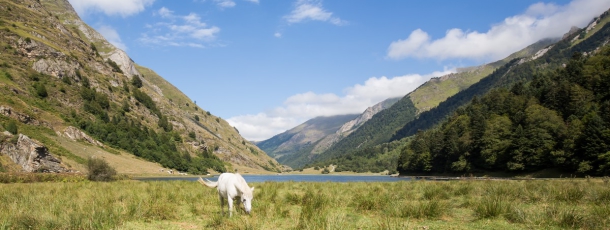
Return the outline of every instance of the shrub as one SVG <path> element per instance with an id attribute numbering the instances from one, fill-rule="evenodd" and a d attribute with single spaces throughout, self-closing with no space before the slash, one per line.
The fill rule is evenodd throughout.
<path id="1" fill-rule="evenodd" d="M 18 128 L 15 121 L 13 120 L 9 120 L 5 126 L 5 129 L 12 134 L 15 135 L 18 133 Z"/>
<path id="2" fill-rule="evenodd" d="M 70 79 L 70 77 L 65 76 L 63 77 L 62 78 L 62 82 L 63 82 L 68 85 L 71 85 L 72 83 Z M 78 71 L 77 72 L 78 74 Z"/>
<path id="3" fill-rule="evenodd" d="M 89 171 L 88 175 L 88 179 L 92 181 L 110 181 L 114 180 L 114 176 L 117 174 L 116 170 L 109 165 L 108 164 L 105 160 L 97 158 L 89 158 L 89 159 L 87 163 L 87 167 Z"/>
<path id="4" fill-rule="evenodd" d="M 13 78 L 11 74 L 7 72 L 4 73 L 6 74 L 4 74 L 7 79 L 12 80 L 13 80 Z"/>
<path id="5" fill-rule="evenodd" d="M 46 98 L 48 95 L 48 93 L 46 88 L 43 83 L 38 83 L 34 85 L 35 90 L 37 95 L 42 98 Z"/>
<path id="6" fill-rule="evenodd" d="M 141 88 L 143 86 L 143 82 L 142 81 L 138 75 L 134 75 L 132 79 L 131 84 L 137 88 Z"/>
<path id="7" fill-rule="evenodd" d="M 107 59 L 106 63 L 110 65 L 112 69 L 113 72 L 122 73 L 120 74 L 124 73 L 122 71 L 116 62 L 112 61 L 111 59 Z"/>

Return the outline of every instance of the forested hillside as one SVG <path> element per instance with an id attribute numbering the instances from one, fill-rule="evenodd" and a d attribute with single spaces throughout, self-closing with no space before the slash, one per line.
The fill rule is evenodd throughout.
<path id="1" fill-rule="evenodd" d="M 338 164 L 342 170 L 359 171 L 365 170 L 378 171 L 388 170 L 392 171 L 396 166 L 397 159 L 401 152 L 401 146 L 405 146 L 409 142 L 410 138 L 420 130 L 430 129 L 444 120 L 460 107 L 468 104 L 474 97 L 480 97 L 493 89 L 504 88 L 509 88 L 517 82 L 523 83 L 532 80 L 534 75 L 555 70 L 568 61 L 574 52 L 591 52 L 607 43 L 610 36 L 610 27 L 607 23 L 608 12 L 595 19 L 591 25 L 596 25 L 593 29 L 589 30 L 582 29 L 566 35 L 562 40 L 545 48 L 531 56 L 512 59 L 472 86 L 450 97 L 436 107 L 420 114 L 401 128 L 397 128 L 395 133 L 391 138 L 377 146 L 371 146 L 362 148 L 358 145 L 353 145 L 326 157 L 317 159 L 310 166 L 322 166 L 330 164 Z M 341 146 L 340 142 L 335 146 Z M 347 137 L 344 141 L 350 140 Z"/>
<path id="2" fill-rule="evenodd" d="M 475 97 L 469 105 L 459 109 L 437 128 L 417 133 L 411 142 L 401 152 L 398 169 L 401 173 L 422 172 L 447 173 L 462 173 L 488 171 L 523 172 L 554 168 L 570 173 L 585 175 L 610 175 L 610 46 L 606 46 L 597 54 L 591 57 L 585 56 L 577 50 L 567 64 L 549 73 L 534 74 L 532 81 L 523 81 L 513 85 L 510 89 L 498 88 L 481 97 Z"/>

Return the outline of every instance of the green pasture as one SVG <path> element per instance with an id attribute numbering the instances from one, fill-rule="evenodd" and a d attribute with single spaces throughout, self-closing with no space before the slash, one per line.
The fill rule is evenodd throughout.
<path id="1" fill-rule="evenodd" d="M 277 182 L 251 183 L 255 188 L 252 214 L 248 215 L 239 207 L 232 218 L 221 216 L 218 197 L 215 189 L 204 187 L 195 181 L 154 181 L 146 182 L 130 180 L 111 182 L 92 182 L 80 179 L 57 182 L 15 183 L 0 184 L 0 229 L 609 229 L 610 223 L 610 184 L 600 179 L 510 180 L 416 181 L 366 183 L 362 182 L 344 183 L 322 182 Z"/>

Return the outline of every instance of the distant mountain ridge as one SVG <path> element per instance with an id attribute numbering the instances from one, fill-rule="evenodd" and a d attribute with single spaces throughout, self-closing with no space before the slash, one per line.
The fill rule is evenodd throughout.
<path id="1" fill-rule="evenodd" d="M 351 115 L 346 115 L 323 117 L 318 117 L 311 119 L 300 125 L 264 141 L 258 142 L 257 145 L 271 157 L 279 158 L 286 155 L 290 155 L 308 146 L 312 145 L 328 135 L 335 133 L 342 127 L 342 125 L 358 116 L 358 115 L 353 114 Z"/>
<path id="2" fill-rule="evenodd" d="M 275 157 L 281 163 L 292 167 L 301 165 L 302 162 L 307 162 L 315 155 L 323 152 L 359 128 L 377 113 L 393 105 L 400 98 L 390 98 L 376 104 L 368 108 L 360 115 L 334 116 L 323 118 L 320 117 L 309 120 L 303 124 L 281 134 L 279 134 L 268 140 L 256 144 L 271 156 Z M 312 126 L 306 124 L 310 123 L 319 123 L 316 129 L 325 129 L 327 132 L 315 132 L 322 135 L 311 138 L 309 142 L 303 144 L 293 140 L 302 136 L 312 132 Z M 283 149 L 284 151 L 279 154 L 277 149 L 272 149 L 273 145 L 278 146 L 291 146 Z M 309 129 L 303 130 L 299 128 L 305 126 L 310 127 Z M 317 122 L 322 119 L 327 122 Z"/>

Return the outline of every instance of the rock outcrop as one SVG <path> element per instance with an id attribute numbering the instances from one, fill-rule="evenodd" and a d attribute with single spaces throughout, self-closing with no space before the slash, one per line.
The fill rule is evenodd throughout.
<path id="1" fill-rule="evenodd" d="M 3 115 L 7 117 L 15 119 L 22 123 L 30 125 L 43 126 L 49 127 L 48 123 L 43 121 L 40 121 L 27 114 L 18 112 L 7 106 L 0 106 L 0 115 Z"/>
<path id="2" fill-rule="evenodd" d="M 69 126 L 64 130 L 63 135 L 60 132 L 60 135 L 68 137 L 72 140 L 77 141 L 85 141 L 91 144 L 96 145 L 101 147 L 105 146 L 102 143 L 92 138 L 80 130 L 72 126 Z"/>
<path id="3" fill-rule="evenodd" d="M 0 146 L 0 153 L 8 155 L 14 162 L 22 167 L 24 172 L 44 172 L 61 173 L 70 171 L 61 165 L 61 161 L 49 153 L 47 148 L 37 141 L 32 139 L 25 135 L 19 134 L 16 144 L 9 141 L 4 141 Z M 2 134 L 11 138 L 12 134 L 5 132 Z"/>

